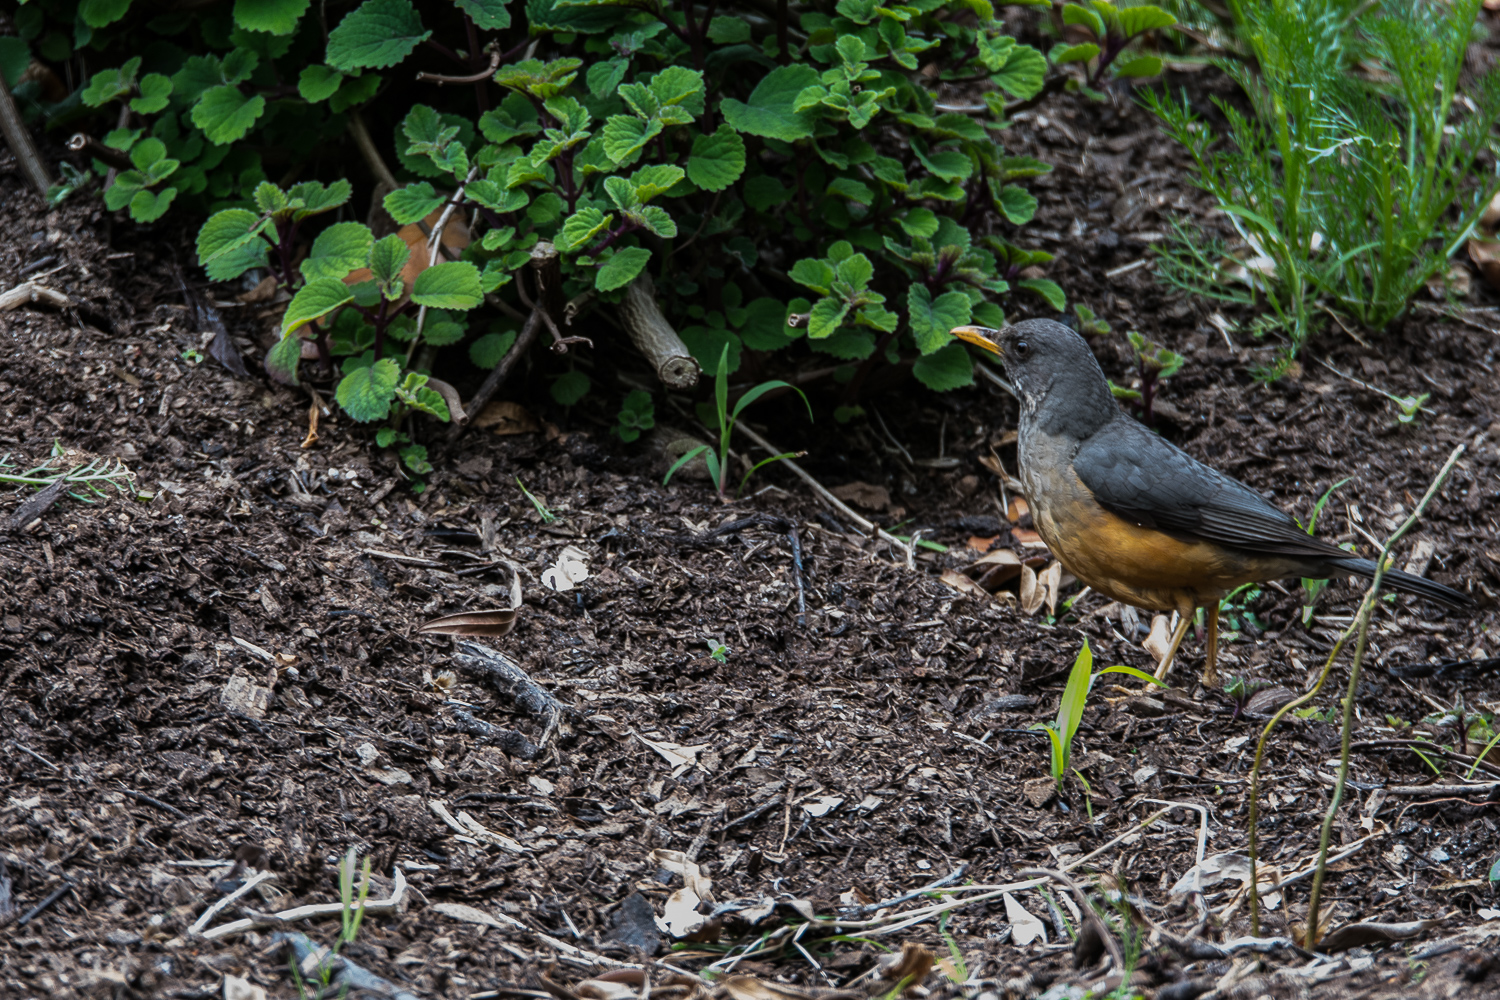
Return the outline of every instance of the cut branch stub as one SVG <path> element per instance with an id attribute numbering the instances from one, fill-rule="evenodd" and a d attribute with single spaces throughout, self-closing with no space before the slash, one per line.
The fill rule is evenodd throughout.
<path id="1" fill-rule="evenodd" d="M 620 322 L 636 347 L 652 364 L 662 384 L 668 388 L 687 389 L 697 385 L 701 371 L 698 364 L 657 306 L 654 286 L 649 276 L 643 273 L 626 288 L 625 295 L 618 307 Z"/>

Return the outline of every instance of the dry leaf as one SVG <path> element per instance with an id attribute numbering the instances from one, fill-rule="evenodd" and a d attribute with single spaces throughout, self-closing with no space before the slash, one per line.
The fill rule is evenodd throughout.
<path id="1" fill-rule="evenodd" d="M 969 596 L 987 598 L 992 596 L 978 584 L 966 576 L 952 569 L 946 569 L 940 576 L 940 581 L 953 589 Z"/>
<path id="2" fill-rule="evenodd" d="M 1025 780 L 1022 785 L 1024 797 L 1036 808 L 1041 808 L 1057 791 L 1056 781 L 1049 777 L 1038 777 Z"/>
<path id="3" fill-rule="evenodd" d="M 666 742 L 653 741 L 636 733 L 636 738 L 659 754 L 672 765 L 674 778 L 696 764 L 698 755 L 708 748 L 711 744 L 704 744 L 692 747 Z"/>
<path id="4" fill-rule="evenodd" d="M 993 592 L 1004 586 L 1022 574 L 1022 563 L 1019 557 L 1009 549 L 997 549 L 986 554 L 969 567 L 968 572 L 974 575 L 979 585 L 987 591 Z"/>
<path id="5" fill-rule="evenodd" d="M 902 946 L 901 952 L 884 956 L 877 962 L 878 977 L 905 987 L 903 992 L 919 987 L 933 968 L 935 963 L 935 955 L 919 944 L 908 942 Z"/>
<path id="6" fill-rule="evenodd" d="M 1153 617 L 1150 632 L 1142 644 L 1143 648 L 1151 654 L 1159 664 L 1170 649 L 1171 641 L 1171 631 L 1169 627 L 1169 621 L 1166 615 L 1158 614 Z"/>
<path id="7" fill-rule="evenodd" d="M 857 481 L 832 488 L 830 492 L 839 499 L 872 510 L 883 511 L 891 506 L 890 492 L 884 487 Z"/>
<path id="8" fill-rule="evenodd" d="M 491 401 L 473 421 L 475 427 L 487 430 L 498 436 L 509 436 L 538 432 L 541 428 L 535 417 L 520 404 L 512 401 Z"/>
<path id="9" fill-rule="evenodd" d="M 719 985 L 719 989 L 727 1000 L 863 1000 L 866 992 L 851 990 L 810 990 L 789 984 L 769 982 L 747 975 L 735 975 L 725 978 Z"/>
<path id="10" fill-rule="evenodd" d="M 1007 512 L 1007 517 L 1012 524 L 1018 524 L 1021 519 L 1029 514 L 1029 506 L 1024 498 L 1019 496 L 1011 497 Z"/>
<path id="11" fill-rule="evenodd" d="M 223 1000 L 267 1000 L 267 993 L 265 989 L 246 980 L 230 974 L 226 974 L 222 986 L 222 992 Z"/>
<path id="12" fill-rule="evenodd" d="M 1045 601 L 1045 590 L 1039 585 L 1037 573 L 1029 566 L 1022 565 L 1020 571 L 1021 580 L 1020 589 L 1020 603 L 1022 611 L 1028 615 L 1034 614 Z"/>
<path id="13" fill-rule="evenodd" d="M 977 536 L 971 536 L 966 543 L 968 547 L 982 554 L 990 551 L 998 536 L 985 537 Z"/>
<path id="14" fill-rule="evenodd" d="M 506 635 L 514 628 L 518 612 L 514 609 L 455 613 L 426 621 L 417 630 L 417 634 L 438 634 L 462 636 L 478 636 L 497 637 Z"/>
<path id="15" fill-rule="evenodd" d="M 320 410 L 318 402 L 314 400 L 311 404 L 308 411 L 308 428 L 307 433 L 301 445 L 302 449 L 308 449 L 319 440 L 318 429 Z"/>
<path id="16" fill-rule="evenodd" d="M 270 301 L 276 294 L 278 282 L 275 276 L 269 275 L 257 283 L 255 287 L 237 297 L 238 301 L 245 304 L 258 304 Z"/>
<path id="17" fill-rule="evenodd" d="M 1493 287 L 1500 288 L 1500 240 L 1482 240 L 1471 238 L 1467 244 L 1468 256 L 1479 269 L 1487 282 Z"/>
<path id="18" fill-rule="evenodd" d="M 493 927 L 499 929 L 525 929 L 525 925 L 514 919 L 503 915 L 495 916 L 466 904 L 445 902 L 432 904 L 429 908 L 438 913 L 459 921 Z"/>
<path id="19" fill-rule="evenodd" d="M 1049 615 L 1056 617 L 1056 606 L 1061 587 L 1062 569 L 1061 562 L 1054 561 L 1038 576 L 1038 585 L 1044 589 L 1044 599 L 1048 607 Z"/>
<path id="20" fill-rule="evenodd" d="M 1046 929 L 1042 922 L 1026 910 L 1014 897 L 1011 893 L 1007 892 L 1002 895 L 1006 908 L 1007 921 L 1012 925 L 1011 943 L 1019 947 L 1023 947 L 1035 940 L 1040 939 L 1043 943 L 1047 943 Z"/>
<path id="21" fill-rule="evenodd" d="M 659 868 L 682 876 L 684 880 L 684 885 L 702 899 L 712 901 L 712 881 L 703 875 L 698 865 L 687 858 L 684 852 L 666 849 L 655 849 L 648 856 Z"/>
<path id="22" fill-rule="evenodd" d="M 843 803 L 845 798 L 837 796 L 822 796 L 809 802 L 802 803 L 801 808 L 812 817 L 817 818 L 823 817 Z"/>

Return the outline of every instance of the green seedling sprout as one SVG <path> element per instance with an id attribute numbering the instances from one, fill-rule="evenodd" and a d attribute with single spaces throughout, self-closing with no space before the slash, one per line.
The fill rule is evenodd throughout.
<path id="1" fill-rule="evenodd" d="M 135 496 L 135 475 L 118 459 L 97 458 L 64 471 L 52 467 L 51 461 L 24 471 L 9 472 L 16 467 L 8 453 L 0 458 L 0 484 L 48 487 L 61 480 L 69 487 L 68 496 L 83 502 L 95 503 L 95 498 L 108 496 L 103 486 L 108 486 L 127 496 Z M 61 454 L 61 449 L 54 446 L 54 459 Z"/>
<path id="2" fill-rule="evenodd" d="M 749 390 L 738 399 L 731 411 L 728 406 L 728 390 L 729 348 L 727 343 L 721 352 L 715 383 L 713 415 L 716 419 L 720 438 L 717 452 L 710 445 L 700 445 L 681 456 L 668 470 L 662 481 L 665 486 L 676 472 L 699 455 L 703 456 L 712 480 L 722 502 L 730 501 L 727 491 L 730 442 L 734 427 L 744 409 L 768 392 L 781 388 L 791 389 L 799 395 L 807 407 L 810 421 L 813 417 L 810 404 L 802 390 L 785 381 L 775 380 L 760 383 Z M 785 459 L 797 457 L 799 453 L 789 452 L 768 457 L 753 465 L 744 475 L 735 494 L 737 497 L 754 473 L 765 465 Z"/>
<path id="3" fill-rule="evenodd" d="M 1078 730 L 1090 690 L 1098 677 L 1111 673 L 1126 674 L 1162 687 L 1168 686 L 1150 674 L 1136 668 L 1122 665 L 1110 666 L 1096 673 L 1092 672 L 1094 658 L 1086 637 L 1071 671 L 1061 699 L 1056 720 L 1052 722 L 1038 723 L 1032 727 L 1042 729 L 1048 737 L 1051 749 L 1051 761 L 1050 772 L 1059 790 L 1071 767 L 1072 742 Z"/>
<path id="4" fill-rule="evenodd" d="M 531 503 L 542 520 L 544 524 L 552 524 L 557 520 L 556 516 L 536 497 L 526 488 L 517 475 L 516 480 L 518 486 L 523 494 Z"/>

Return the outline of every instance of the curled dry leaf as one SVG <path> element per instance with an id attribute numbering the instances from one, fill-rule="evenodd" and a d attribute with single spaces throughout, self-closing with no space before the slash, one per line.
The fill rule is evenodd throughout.
<path id="1" fill-rule="evenodd" d="M 541 428 L 535 417 L 520 404 L 512 401 L 492 401 L 473 420 L 474 426 L 480 429 L 488 430 L 498 436 L 508 436 L 539 432 Z"/>
<path id="2" fill-rule="evenodd" d="M 476 636 L 497 637 L 506 635 L 515 627 L 518 611 L 513 609 L 455 613 L 426 621 L 417 630 L 418 634 L 440 634 L 462 636 Z"/>
<path id="3" fill-rule="evenodd" d="M 1500 240 L 1484 240 L 1471 238 L 1467 245 L 1468 256 L 1479 269 L 1487 282 L 1493 287 L 1500 288 Z"/>
<path id="4" fill-rule="evenodd" d="M 712 881 L 703 875 L 698 865 L 687 858 L 684 852 L 665 849 L 656 849 L 649 854 L 650 859 L 660 868 L 683 877 L 685 887 L 691 889 L 700 899 L 712 901 Z"/>
<path id="5" fill-rule="evenodd" d="M 987 598 L 992 596 L 973 580 L 955 570 L 949 569 L 943 571 L 940 577 L 941 582 L 961 593 L 973 597 L 982 597 Z"/>
<path id="6" fill-rule="evenodd" d="M 895 983 L 904 993 L 919 987 L 933 968 L 935 963 L 934 955 L 923 946 L 912 942 L 906 942 L 899 953 L 893 953 L 882 957 L 877 964 L 877 973 L 880 978 Z"/>

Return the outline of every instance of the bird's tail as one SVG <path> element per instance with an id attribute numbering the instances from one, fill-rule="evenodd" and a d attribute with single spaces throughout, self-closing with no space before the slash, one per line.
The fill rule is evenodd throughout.
<path id="1" fill-rule="evenodd" d="M 1467 608 L 1473 606 L 1473 600 L 1461 592 L 1431 580 L 1391 568 L 1382 575 L 1382 582 L 1393 589 L 1414 594 L 1454 608 Z M 1373 579 L 1376 569 L 1375 561 L 1367 559 L 1349 558 L 1332 563 L 1334 569 Z"/>

